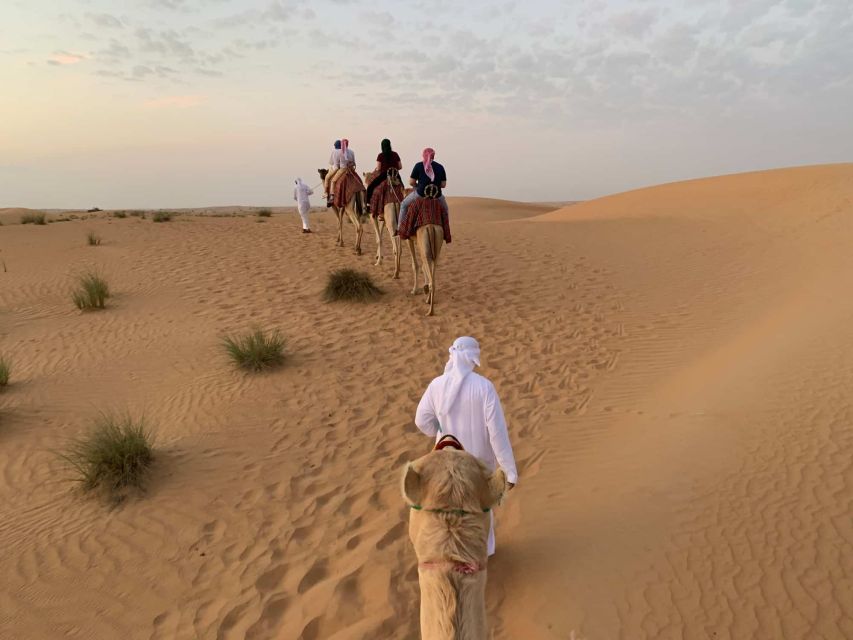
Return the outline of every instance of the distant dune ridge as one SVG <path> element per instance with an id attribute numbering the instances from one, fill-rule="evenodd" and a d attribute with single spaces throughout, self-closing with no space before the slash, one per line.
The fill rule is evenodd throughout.
<path id="1" fill-rule="evenodd" d="M 398 489 L 400 467 L 430 449 L 411 423 L 416 404 L 427 383 L 443 369 L 448 347 L 458 335 L 476 335 L 482 346 L 483 373 L 495 383 L 505 409 L 520 471 L 519 485 L 496 510 L 498 553 L 488 566 L 487 605 L 495 639 L 853 638 L 853 461 L 853 295 L 853 163 L 738 174 L 656 186 L 562 207 L 470 198 L 450 199 L 454 241 L 443 250 L 437 316 L 424 319 L 422 298 L 410 297 L 407 256 L 400 281 L 370 264 L 373 236 L 367 233 L 363 257 L 333 247 L 337 224 L 329 213 L 312 213 L 312 235 L 302 235 L 296 216 L 177 216 L 170 224 L 103 216 L 38 227 L 5 224 L 0 230 L 0 353 L 14 362 L 11 384 L 0 392 L 0 576 L 0 637 L 303 638 L 307 640 L 418 637 L 417 561 L 406 536 L 407 513 Z M 53 450 L 86 429 L 97 410 L 112 407 L 144 412 L 158 446 L 147 494 L 113 511 L 71 493 Z M 288 344 L 286 365 L 257 377 L 237 372 L 218 348 L 222 336 L 253 327 L 280 328 Z M 387 295 L 368 307 L 324 304 L 320 296 L 329 270 L 353 266 L 370 272 Z M 80 314 L 70 302 L 71 275 L 95 267 L 108 278 L 113 296 L 103 312 Z M 85 245 L 89 229 L 104 239 L 99 248 Z"/>

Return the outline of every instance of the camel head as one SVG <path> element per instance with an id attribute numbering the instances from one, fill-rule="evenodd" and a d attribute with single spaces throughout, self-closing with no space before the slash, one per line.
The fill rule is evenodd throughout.
<path id="1" fill-rule="evenodd" d="M 329 170 L 325 168 L 317 169 L 320 176 L 321 180 L 325 180 L 327 173 L 328 175 Z"/>
<path id="2" fill-rule="evenodd" d="M 502 498 L 506 490 L 506 475 L 500 468 L 491 473 L 482 462 L 460 448 L 446 446 L 446 440 L 453 436 L 445 436 L 432 452 L 406 465 L 403 471 L 402 488 L 403 497 L 411 507 L 410 522 L 410 536 L 419 560 L 449 559 L 482 563 L 486 561 L 486 546 L 490 517 L 489 512 Z"/>

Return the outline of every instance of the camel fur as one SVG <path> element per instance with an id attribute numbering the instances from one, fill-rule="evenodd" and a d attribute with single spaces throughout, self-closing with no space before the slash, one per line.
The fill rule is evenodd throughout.
<path id="1" fill-rule="evenodd" d="M 421 265 L 425 273 L 427 283 L 424 288 L 426 296 L 426 301 L 429 305 L 427 315 L 432 316 L 434 311 L 436 284 L 436 267 L 444 241 L 444 230 L 440 225 L 428 224 L 418 228 L 416 234 L 417 242 L 421 258 Z M 415 287 L 417 283 L 417 267 L 415 267 Z"/>
<path id="2" fill-rule="evenodd" d="M 345 246 L 343 239 L 343 222 L 345 215 L 356 228 L 356 235 L 355 252 L 358 256 L 362 254 L 361 243 L 364 231 L 365 211 L 363 191 L 354 194 L 341 210 L 336 204 L 331 206 L 337 217 L 338 221 L 338 236 L 336 245 L 341 247 Z M 329 169 L 317 169 L 322 181 L 324 181 Z M 362 215 L 359 215 L 359 204 Z M 357 203 L 357 199 L 361 199 L 361 203 Z"/>
<path id="3" fill-rule="evenodd" d="M 499 503 L 506 490 L 506 475 L 501 469 L 492 472 L 481 462 L 467 452 L 445 449 L 432 452 L 406 465 L 403 471 L 402 492 L 410 507 L 409 535 L 419 562 L 419 579 L 421 594 L 420 624 L 422 640 L 485 640 L 488 636 L 485 600 L 487 553 L 487 540 L 490 524 L 490 509 Z"/>

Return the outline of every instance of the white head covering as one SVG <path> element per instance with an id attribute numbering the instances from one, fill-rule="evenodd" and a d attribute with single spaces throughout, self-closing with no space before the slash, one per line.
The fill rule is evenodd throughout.
<path id="1" fill-rule="evenodd" d="M 449 349 L 450 356 L 446 365 L 444 374 L 441 378 L 440 405 L 437 409 L 440 418 L 447 415 L 455 402 L 464 379 L 476 366 L 480 366 L 480 348 L 476 339 L 468 336 L 457 338 Z"/>

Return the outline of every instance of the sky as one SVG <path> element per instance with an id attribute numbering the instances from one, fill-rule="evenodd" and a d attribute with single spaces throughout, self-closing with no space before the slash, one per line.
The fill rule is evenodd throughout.
<path id="1" fill-rule="evenodd" d="M 426 2 L 338 0 L 0 0 L 0 206 L 133 208 L 292 204 L 292 184 L 297 175 L 313 186 L 336 138 L 348 137 L 361 171 L 373 167 L 381 138 L 389 137 L 408 171 L 426 145 L 434 148 L 448 175 L 448 195 L 476 195 L 530 201 L 579 200 L 662 182 L 766 168 L 852 160 L 853 143 L 853 5 L 849 0 L 524 0 L 433 0 Z"/>

